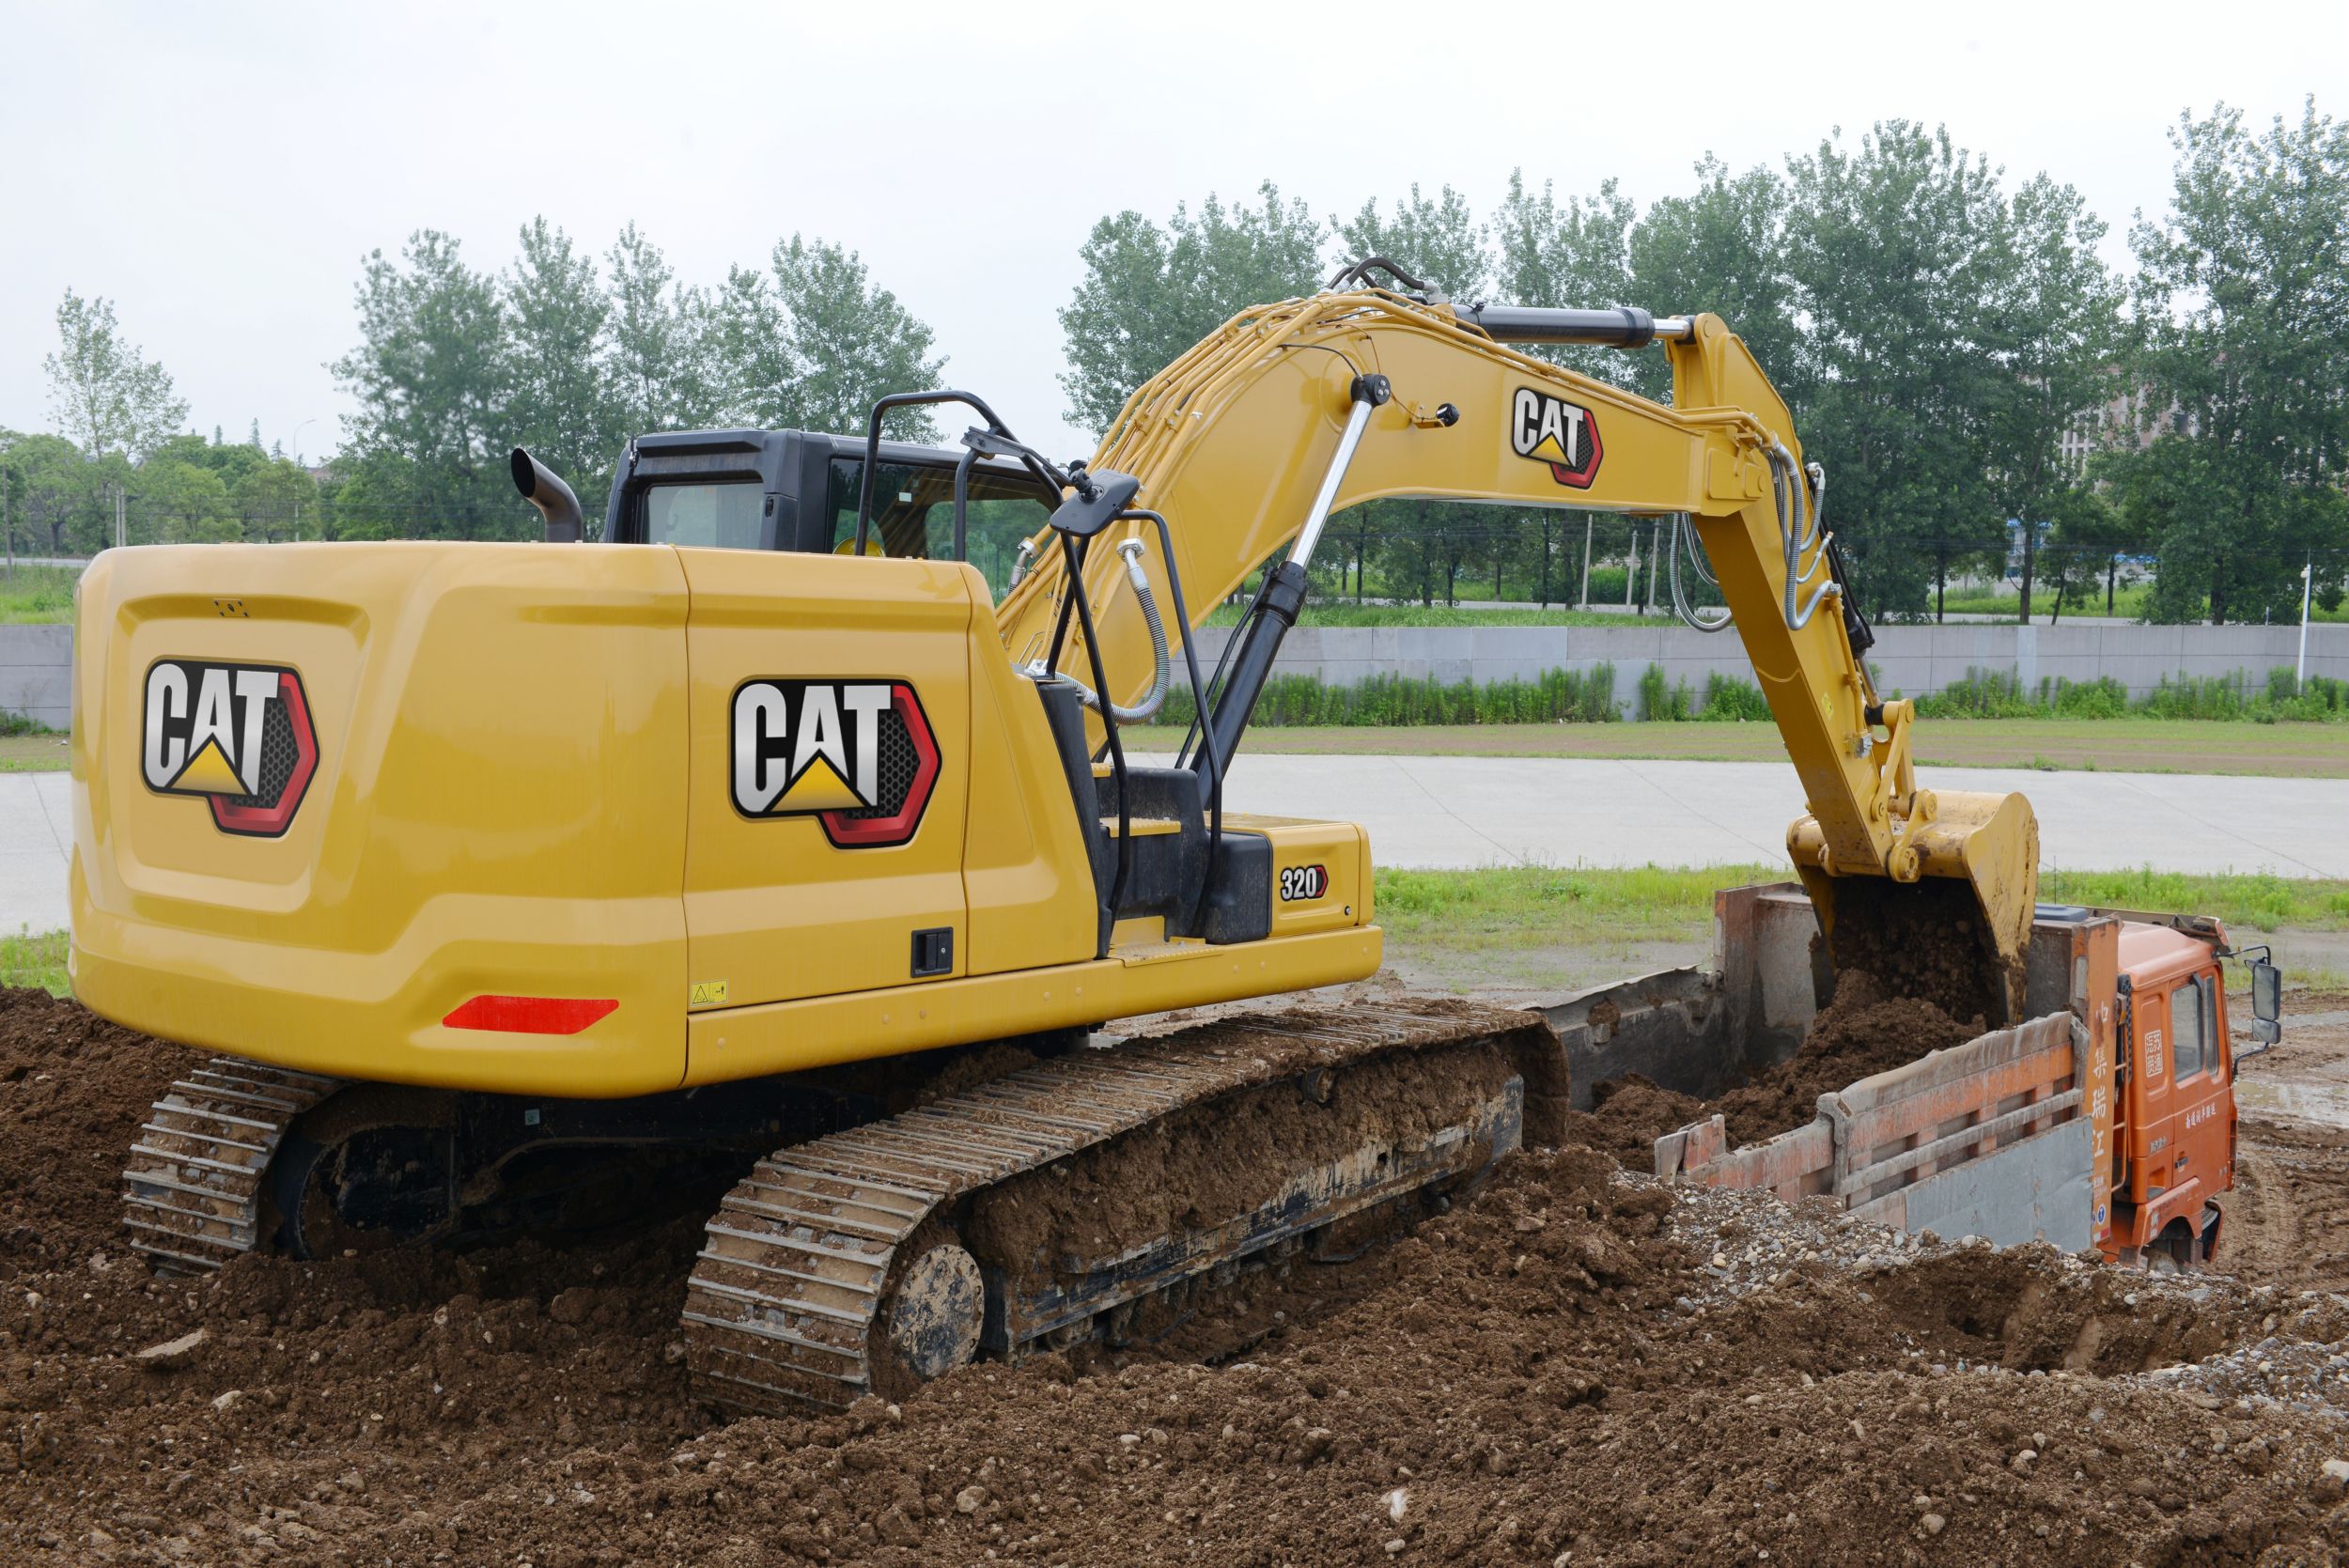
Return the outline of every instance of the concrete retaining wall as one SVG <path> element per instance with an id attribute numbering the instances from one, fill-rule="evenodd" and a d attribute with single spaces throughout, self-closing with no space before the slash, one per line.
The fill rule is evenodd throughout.
<path id="1" fill-rule="evenodd" d="M 26 715 L 55 730 L 66 730 L 70 720 L 70 673 L 73 627 L 64 624 L 0 626 L 0 708 Z"/>
<path id="2" fill-rule="evenodd" d="M 2110 675 L 2141 698 L 2164 677 L 2227 675 L 2240 669 L 2263 684 L 2270 668 L 2295 663 L 2298 627 L 2140 626 L 2123 622 L 2052 626 L 1980 624 L 1883 627 L 1870 657 L 1885 692 L 1914 696 L 1940 691 L 1975 669 L 2016 674 L 2029 691 L 2044 678 L 2085 682 Z M 1298 628 L 1283 642 L 1278 671 L 1316 675 L 1327 685 L 1353 685 L 1373 675 L 1393 674 L 1447 682 L 1532 678 L 1552 668 L 1582 672 L 1604 662 L 1614 665 L 1616 699 L 1629 713 L 1641 675 L 1652 662 L 1698 691 L 1714 672 L 1752 679 L 1735 631 L 1710 635 L 1659 621 L 1644 627 Z M 2349 679 L 2349 624 L 2326 624 L 2310 629 L 2309 674 Z M 1212 628 L 1199 634 L 1203 665 L 1220 657 L 1230 631 Z"/>
<path id="3" fill-rule="evenodd" d="M 1716 671 L 1750 681 L 1751 674 L 1734 631 L 1712 636 L 1660 623 L 1641 627 L 1298 628 L 1285 639 L 1278 670 L 1317 676 L 1327 685 L 1352 685 L 1373 675 L 1394 674 L 1450 682 L 1533 678 L 1551 668 L 1583 671 L 1606 662 L 1615 666 L 1617 702 L 1630 714 L 1639 679 L 1651 662 L 1698 691 Z M 2141 697 L 2167 675 L 2226 675 L 2241 669 L 2261 683 L 2271 667 L 2294 665 L 2297 627 L 2143 626 L 2109 623 L 2025 627 L 1980 624 L 1881 628 L 1872 655 L 1884 691 L 1914 696 L 1938 691 L 1976 669 L 2015 672 L 2030 690 L 2045 677 L 2086 682 L 2109 674 Z M 61 731 L 70 722 L 70 625 L 0 625 L 0 708 L 22 712 Z M 2349 679 L 2349 624 L 2328 624 L 2310 628 L 2309 673 Z M 1199 635 L 1202 664 L 1213 665 L 1230 634 L 1226 629 L 1208 629 Z"/>

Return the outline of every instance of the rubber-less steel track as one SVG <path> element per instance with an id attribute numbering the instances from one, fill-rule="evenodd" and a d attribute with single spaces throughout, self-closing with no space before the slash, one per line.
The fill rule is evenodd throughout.
<path id="1" fill-rule="evenodd" d="M 1240 1016 L 1165 1036 L 1077 1051 L 883 1121 L 780 1150 L 734 1188 L 708 1226 L 682 1312 L 688 1358 L 698 1395 L 708 1404 L 755 1413 L 804 1413 L 809 1405 L 841 1407 L 876 1389 L 876 1374 L 893 1354 L 950 1364 L 975 1350 L 976 1327 L 963 1331 L 980 1280 L 968 1253 L 935 1244 L 939 1222 L 967 1196 L 1217 1097 L 1293 1076 L 1303 1083 L 1387 1053 L 1491 1041 L 1507 1048 L 1547 1029 L 1527 1015 L 1451 1002 L 1405 1003 L 1304 1015 Z M 1516 1080 L 1506 1108 L 1493 1103 L 1476 1127 L 1447 1128 L 1423 1148 L 1382 1153 L 1351 1175 L 1333 1169 L 1315 1189 L 1321 1207 L 1290 1193 L 1286 1214 L 1299 1223 L 1318 1223 L 1461 1171 L 1470 1155 L 1486 1165 L 1517 1139 Z M 1173 1236 L 1151 1248 L 1150 1281 L 1183 1278 L 1296 1231 L 1235 1221 L 1212 1243 Z M 949 1320 L 948 1345 L 908 1343 L 907 1312 L 891 1309 L 893 1293 L 919 1290 L 952 1303 L 942 1311 L 913 1313 L 917 1340 Z M 987 1304 L 989 1347 L 1016 1353 L 1040 1327 L 1034 1316 L 1006 1331 L 1002 1301 Z"/>
<path id="2" fill-rule="evenodd" d="M 158 1272 L 183 1274 L 216 1270 L 231 1258 L 259 1246 L 265 1172 L 294 1119 L 342 1086 L 340 1080 L 224 1056 L 173 1084 L 171 1093 L 154 1104 L 123 1173 L 125 1221 L 133 1250 L 148 1255 Z"/>

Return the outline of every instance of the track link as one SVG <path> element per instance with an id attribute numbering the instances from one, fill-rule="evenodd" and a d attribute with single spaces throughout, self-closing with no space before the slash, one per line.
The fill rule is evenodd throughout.
<path id="1" fill-rule="evenodd" d="M 1051 1060 L 892 1118 L 780 1150 L 740 1181 L 709 1222 L 681 1316 L 697 1396 L 712 1405 L 747 1413 L 806 1414 L 810 1406 L 841 1408 L 877 1389 L 877 1374 L 894 1358 L 934 1373 L 976 1350 L 980 1271 L 959 1247 L 937 1242 L 943 1222 L 966 1197 L 1224 1094 L 1293 1077 L 1305 1082 L 1388 1053 L 1490 1042 L 1511 1051 L 1556 1045 L 1545 1023 L 1526 1014 L 1443 1001 L 1407 1002 L 1322 1012 L 1245 1016 Z M 1196 1236 L 1166 1236 L 1066 1285 L 1005 1304 L 1000 1278 L 983 1320 L 988 1349 L 1013 1357 L 1051 1331 L 1346 1215 L 1489 1165 L 1517 1142 L 1522 1085 L 1512 1078 L 1506 1094 L 1423 1142 L 1308 1173 L 1271 1206 Z M 891 1311 L 892 1296 L 921 1295 L 930 1305 Z"/>
<path id="2" fill-rule="evenodd" d="M 217 1270 L 228 1260 L 259 1246 L 265 1172 L 293 1120 L 341 1087 L 341 1080 L 224 1056 L 191 1073 L 153 1106 L 122 1175 L 124 1217 L 132 1249 L 148 1256 L 158 1273 L 185 1275 Z"/>

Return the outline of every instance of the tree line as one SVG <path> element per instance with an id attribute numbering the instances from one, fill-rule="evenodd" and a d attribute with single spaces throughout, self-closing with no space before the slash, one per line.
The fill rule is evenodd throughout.
<path id="1" fill-rule="evenodd" d="M 1707 157 L 1687 189 L 1642 203 L 1614 181 L 1565 194 L 1514 173 L 1498 206 L 1481 213 L 1451 187 L 1325 214 L 1265 183 L 1251 200 L 1103 216 L 1080 248 L 1081 280 L 1061 312 L 1071 418 L 1099 430 L 1143 380 L 1237 312 L 1315 290 L 1346 258 L 1383 254 L 1458 300 L 1717 312 L 1745 338 L 1792 405 L 1807 448 L 1829 472 L 1828 512 L 1869 612 L 1921 616 L 1952 574 L 2015 575 L 2024 615 L 2105 598 L 2123 562 L 2152 563 L 2155 619 L 2255 620 L 2296 614 L 2304 563 L 2329 610 L 2349 578 L 2349 131 L 2310 102 L 2262 128 L 2225 106 L 2173 126 L 2174 179 L 2167 210 L 2130 225 L 2126 272 L 2101 259 L 2108 225 L 2050 174 L 2015 179 L 1939 130 L 1898 120 L 1742 172 Z M 574 481 L 593 520 L 617 452 L 635 431 L 728 425 L 860 430 L 878 395 L 941 384 L 935 334 L 845 246 L 795 235 L 715 284 L 687 283 L 632 225 L 599 256 L 541 218 L 521 228 L 516 261 L 499 272 L 472 269 L 454 238 L 429 229 L 365 260 L 356 291 L 357 343 L 331 367 L 352 402 L 334 460 L 315 474 L 259 443 L 189 436 L 170 378 L 125 341 L 109 303 L 66 296 L 49 371 L 57 434 L 0 436 L 0 494 L 13 540 L 65 553 L 136 538 L 529 536 L 537 523 L 505 481 L 505 451 L 525 444 Z M 1330 585 L 1434 601 L 1483 583 L 1559 602 L 1578 597 L 1587 525 L 1570 514 L 1385 501 L 1334 523 L 1320 573 Z M 1555 359 L 1653 397 L 1670 396 L 1661 355 L 1566 348 Z M 1600 563 L 1653 569 L 1656 531 L 1610 518 L 1587 529 Z M 934 437 L 920 411 L 905 411 L 892 434 Z"/>

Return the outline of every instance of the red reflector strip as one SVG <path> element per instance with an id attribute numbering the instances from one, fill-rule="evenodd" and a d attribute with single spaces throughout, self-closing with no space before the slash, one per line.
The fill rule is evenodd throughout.
<path id="1" fill-rule="evenodd" d="M 494 1032 L 566 1035 L 578 1033 L 617 1009 L 617 999 L 549 998 L 503 995 L 477 995 L 446 1015 L 442 1022 L 447 1028 Z"/>

